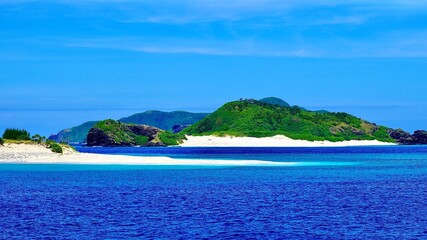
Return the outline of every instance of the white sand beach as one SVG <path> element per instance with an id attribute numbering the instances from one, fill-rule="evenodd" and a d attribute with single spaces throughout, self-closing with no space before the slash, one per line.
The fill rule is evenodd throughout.
<path id="1" fill-rule="evenodd" d="M 220 160 L 198 159 L 175 159 L 168 157 L 152 157 L 134 156 L 79 153 L 66 147 L 63 154 L 54 153 L 49 149 L 41 145 L 33 144 L 25 144 L 7 143 L 0 147 L 0 163 L 53 163 L 76 164 L 112 164 L 135 165 L 199 165 L 222 166 L 281 166 L 298 165 L 297 163 L 287 162 L 274 162 L 258 160 Z M 313 142 L 301 140 L 295 140 L 282 136 L 278 136 L 263 138 L 241 137 L 192 136 L 187 136 L 187 140 L 180 146 L 185 147 L 334 147 L 357 146 L 378 146 L 395 145 L 391 143 L 380 142 L 376 140 L 372 141 L 351 141 L 339 142 L 317 141 Z"/>
<path id="2" fill-rule="evenodd" d="M 0 163 L 21 163 L 58 164 L 109 164 L 132 165 L 182 165 L 189 166 L 193 165 L 202 166 L 283 166 L 298 165 L 297 163 L 287 162 L 276 162 L 252 160 L 215 160 L 193 159 L 175 159 L 167 157 L 149 157 L 114 155 L 98 154 L 80 153 L 68 150 L 62 154 L 53 153 L 48 149 L 40 145 L 20 144 L 5 144 L 4 146 L 0 146 Z"/>
<path id="3" fill-rule="evenodd" d="M 295 140 L 282 135 L 277 135 L 277 136 L 261 138 L 247 137 L 233 137 L 229 136 L 225 137 L 209 136 L 185 136 L 188 138 L 179 146 L 188 147 L 337 147 L 360 146 L 378 146 L 397 145 L 392 143 L 381 142 L 377 140 L 355 140 L 339 142 L 321 141 L 317 141 Z"/>

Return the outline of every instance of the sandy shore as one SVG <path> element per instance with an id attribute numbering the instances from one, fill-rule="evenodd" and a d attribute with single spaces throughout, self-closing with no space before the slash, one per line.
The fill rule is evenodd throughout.
<path id="1" fill-rule="evenodd" d="M 205 136 L 187 136 L 187 140 L 179 146 L 188 147 L 335 147 L 358 146 L 377 146 L 396 145 L 392 143 L 381 142 L 376 140 L 355 140 L 339 142 L 321 141 L 316 141 L 296 140 L 286 137 L 282 135 L 278 135 L 273 137 L 260 138 L 248 137 L 227 137 Z"/>
<path id="2" fill-rule="evenodd" d="M 201 165 L 212 166 L 286 166 L 299 165 L 298 163 L 288 162 L 274 162 L 258 160 L 220 160 L 198 159 L 175 159 L 167 157 L 148 157 L 98 154 L 80 153 L 67 149 L 61 154 L 54 153 L 43 146 L 35 144 L 14 144 L 8 143 L 3 146 L 0 145 L 0 163 L 45 163 L 78 164 L 111 164 L 134 165 Z M 187 136 L 188 139 L 180 146 L 187 147 L 248 147 L 252 146 L 259 147 L 333 147 L 356 146 L 370 146 L 393 145 L 395 144 L 373 141 L 355 141 L 335 142 L 322 141 L 313 142 L 301 140 L 295 140 L 282 136 L 277 136 L 265 138 L 237 137 L 226 137 L 204 136 L 200 137 L 194 136 Z"/>
<path id="3" fill-rule="evenodd" d="M 215 160 L 193 159 L 174 159 L 167 157 L 146 157 L 130 156 L 116 155 L 94 154 L 73 152 L 69 151 L 63 154 L 57 154 L 52 152 L 44 147 L 39 145 L 17 144 L 5 144 L 5 146 L 0 146 L 0 163 L 21 163 L 72 164 L 109 164 L 132 165 L 182 165 L 189 166 L 193 165 L 202 166 L 283 166 L 298 165 L 298 163 L 286 162 L 276 162 L 252 160 Z"/>

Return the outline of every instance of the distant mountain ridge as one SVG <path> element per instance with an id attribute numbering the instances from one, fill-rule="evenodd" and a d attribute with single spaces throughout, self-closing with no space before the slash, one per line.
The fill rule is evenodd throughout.
<path id="1" fill-rule="evenodd" d="M 119 121 L 125 123 L 147 125 L 158 128 L 163 130 L 172 131 L 174 126 L 177 125 L 184 126 L 193 124 L 207 116 L 210 113 L 194 113 L 183 111 L 179 111 L 167 112 L 151 110 L 142 113 L 138 113 L 130 116 L 119 119 Z M 74 143 L 81 143 L 85 142 L 90 129 L 100 121 L 90 121 L 77 126 L 62 130 L 58 134 L 52 135 L 48 138 L 58 142 L 62 141 Z"/>
<path id="2" fill-rule="evenodd" d="M 98 121 L 89 121 L 75 127 L 70 128 L 66 129 L 60 131 L 56 134 L 49 136 L 49 139 L 54 141 L 59 142 L 63 141 L 71 143 L 77 143 L 86 142 L 86 138 L 89 131 L 94 125 L 98 123 Z"/>
<path id="3" fill-rule="evenodd" d="M 190 125 L 195 123 L 206 117 L 210 113 L 193 113 L 185 111 L 177 111 L 167 112 L 151 110 L 152 111 L 147 111 L 142 113 L 138 113 L 124 118 L 119 119 L 120 122 L 126 123 L 139 124 L 143 124 L 156 127 L 164 130 L 173 131 L 173 126 L 178 125 Z"/>

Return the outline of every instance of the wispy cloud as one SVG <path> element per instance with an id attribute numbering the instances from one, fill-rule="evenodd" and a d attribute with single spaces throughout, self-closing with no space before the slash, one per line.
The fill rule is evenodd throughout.
<path id="1" fill-rule="evenodd" d="M 126 37 L 108 38 L 78 39 L 78 38 L 55 41 L 50 41 L 54 44 L 60 43 L 67 47 L 78 48 L 108 49 L 158 54 L 192 54 L 226 56 L 257 56 L 280 57 L 323 58 L 349 58 L 356 57 L 361 58 L 368 57 L 395 58 L 393 57 L 406 58 L 410 58 L 427 57 L 427 44 L 422 40 L 427 38 L 427 33 L 411 32 L 406 32 L 404 36 L 397 33 L 389 33 L 379 36 L 372 40 L 364 41 L 350 39 L 329 41 L 325 40 L 320 41 L 316 39 L 302 41 L 281 42 L 279 41 L 271 42 L 259 40 L 254 41 L 250 40 L 229 41 L 223 40 L 212 40 L 206 41 L 190 39 L 148 39 Z"/>
<path id="2" fill-rule="evenodd" d="M 293 47 L 285 48 L 268 43 L 264 43 L 248 41 L 234 41 L 232 42 L 220 40 L 202 41 L 197 41 L 189 39 L 157 40 L 153 41 L 145 39 L 119 38 L 98 39 L 71 39 L 62 41 L 67 47 L 84 48 L 94 48 L 109 49 L 149 53 L 182 54 L 197 54 L 206 55 L 229 56 L 258 56 L 281 57 L 317 57 L 321 54 L 314 49 Z M 174 42 L 174 44 L 170 44 L 170 42 Z"/>
<path id="3" fill-rule="evenodd" d="M 68 15 L 59 17 L 67 23 L 75 22 L 75 26 L 82 25 L 81 32 L 56 27 L 54 31 L 32 31 L 31 39 L 39 38 L 33 43 L 24 43 L 28 45 L 44 44 L 44 48 L 54 46 L 107 49 L 162 54 L 191 54 L 233 56 L 316 57 L 427 57 L 427 42 L 423 41 L 427 35 L 423 33 L 424 26 L 420 22 L 408 32 L 404 23 L 408 19 L 414 21 L 411 14 L 424 16 L 427 9 L 427 2 L 411 0 L 349 0 L 345 1 L 331 0 L 241 0 L 229 1 L 207 0 L 165 0 L 161 1 L 149 0 L 48 0 L 44 1 L 20 0 L 2 0 L 0 5 L 11 11 L 17 11 L 22 15 L 29 16 L 28 12 L 23 12 L 26 8 L 16 7 L 30 3 L 39 3 L 38 7 L 44 11 L 34 11 L 34 14 L 45 14 L 53 23 L 58 16 L 47 11 L 45 5 L 61 6 L 61 11 L 67 10 Z M 10 37 L 8 33 L 0 30 L 0 34 L 6 39 L 14 40 L 7 45 L 17 44 L 17 37 Z M 22 35 L 27 36 L 27 29 L 21 29 Z"/>
<path id="4" fill-rule="evenodd" d="M 350 25 L 357 24 L 361 24 L 365 23 L 368 19 L 370 17 L 361 15 L 359 16 L 335 16 L 331 18 L 327 19 L 321 19 L 317 21 L 313 22 L 313 25 L 333 25 L 352 24 Z"/>
<path id="5" fill-rule="evenodd" d="M 427 39 L 427 31 L 401 30 L 399 31 L 392 31 L 383 33 L 368 41 L 367 40 L 360 42 L 354 42 L 349 49 L 353 49 L 355 55 L 358 54 L 364 54 L 368 57 L 395 57 L 418 58 L 423 58 L 427 57 L 427 42 L 423 39 Z M 358 49 L 356 53 L 356 49 Z"/>

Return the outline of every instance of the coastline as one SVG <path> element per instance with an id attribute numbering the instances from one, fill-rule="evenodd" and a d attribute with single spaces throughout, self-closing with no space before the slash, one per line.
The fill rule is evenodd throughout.
<path id="1" fill-rule="evenodd" d="M 377 140 L 354 140 L 338 142 L 322 141 L 295 140 L 282 135 L 277 135 L 272 137 L 257 138 L 253 137 L 233 137 L 229 136 L 225 137 L 209 136 L 185 136 L 188 138 L 179 146 L 184 147 L 339 147 L 362 146 L 392 146 L 397 144 L 393 143 L 381 142 Z"/>
<path id="2" fill-rule="evenodd" d="M 298 163 L 290 162 L 277 162 L 258 160 L 224 160 L 202 159 L 176 159 L 164 156 L 134 156 L 86 153 L 81 153 L 68 149 L 62 154 L 55 153 L 43 146 L 35 144 L 7 143 L 0 147 L 0 163 L 46 164 L 84 164 L 139 165 L 168 165 L 189 166 L 193 165 L 202 166 L 288 166 L 299 165 Z M 187 140 L 179 146 L 184 147 L 338 147 L 361 146 L 391 146 L 397 144 L 380 142 L 376 140 L 372 141 L 351 141 L 339 142 L 317 141 L 312 142 L 303 140 L 295 140 L 282 136 L 277 136 L 265 138 L 239 137 L 192 136 L 187 136 Z"/>
<path id="3" fill-rule="evenodd" d="M 40 145 L 18 144 L 5 144 L 5 146 L 0 146 L 0 164 L 5 163 L 34 164 L 83 164 L 130 165 L 159 165 L 194 166 L 289 166 L 298 165 L 298 163 L 288 162 L 277 162 L 257 160 L 219 160 L 197 159 L 175 159 L 168 157 L 155 157 L 135 156 L 115 155 L 69 152 L 62 154 L 53 153 L 48 149 Z"/>

